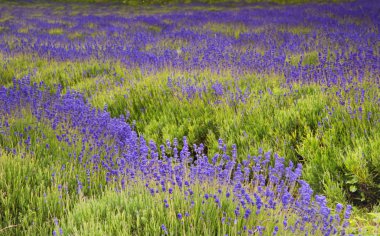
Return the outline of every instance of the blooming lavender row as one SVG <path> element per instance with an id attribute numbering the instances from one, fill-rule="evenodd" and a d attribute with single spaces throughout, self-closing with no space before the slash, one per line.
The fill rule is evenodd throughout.
<path id="1" fill-rule="evenodd" d="M 29 79 L 17 80 L 12 88 L 0 88 L 0 113 L 3 118 L 1 127 L 9 127 L 7 118 L 22 115 L 22 110 L 30 111 L 39 121 L 49 124 L 57 133 L 56 140 L 71 145 L 78 145 L 83 147 L 79 155 L 72 153 L 73 161 L 79 163 L 86 172 L 106 171 L 105 177 L 108 184 L 118 183 L 121 189 L 127 188 L 128 184 L 135 181 L 143 181 L 153 197 L 160 192 L 167 192 L 171 194 L 175 191 L 182 191 L 187 200 L 191 201 L 194 186 L 206 184 L 220 186 L 217 193 L 211 193 L 204 190 L 204 201 L 212 201 L 221 208 L 220 198 L 225 197 L 235 204 L 234 216 L 227 216 L 236 221 L 264 214 L 273 214 L 280 209 L 287 213 L 283 222 L 275 222 L 273 229 L 266 229 L 260 221 L 255 225 L 244 225 L 243 230 L 250 234 L 257 233 L 261 235 L 264 231 L 273 230 L 273 235 L 277 234 L 279 226 L 293 233 L 332 235 L 338 233 L 345 234 L 351 212 L 351 206 L 347 206 L 343 212 L 343 205 L 338 204 L 335 210 L 330 209 L 324 196 L 314 195 L 308 183 L 301 179 L 302 165 L 294 166 L 291 161 L 287 166 L 283 157 L 259 150 L 259 156 L 249 156 L 240 163 L 237 159 L 237 151 L 236 146 L 232 146 L 232 153 L 228 155 L 227 148 L 223 140 L 219 140 L 219 152 L 211 158 L 204 155 L 204 145 L 193 145 L 191 154 L 190 146 L 184 136 L 181 150 L 175 138 L 172 144 L 169 140 L 163 145 L 158 146 L 152 141 L 148 142 L 136 133 L 131 126 L 122 119 L 116 118 L 111 118 L 109 112 L 96 110 L 90 107 L 79 93 L 69 91 L 62 95 L 59 87 L 57 93 L 51 94 L 42 83 L 30 85 Z M 76 130 L 82 138 L 81 142 L 75 143 Z M 299 217 L 294 221 L 287 221 L 288 217 L 295 214 Z M 78 194 L 82 191 L 83 183 L 78 180 Z M 33 145 L 28 138 L 24 136 L 26 145 Z M 184 213 L 178 212 L 177 217 L 181 221 Z M 98 151 L 94 156 L 88 148 Z M 164 200 L 165 207 L 169 207 L 168 202 Z M 226 216 L 219 220 L 226 221 Z M 162 230 L 167 231 L 164 224 Z M 59 134 L 61 127 L 64 132 Z M 6 128 L 4 132 L 10 132 Z"/>
<path id="2" fill-rule="evenodd" d="M 236 80 L 234 84 L 230 82 L 224 84 L 218 81 L 213 82 L 206 79 L 206 78 L 201 81 L 203 82 L 198 82 L 194 79 L 190 78 L 185 78 L 181 77 L 173 78 L 169 77 L 167 84 L 168 88 L 172 91 L 175 96 L 181 100 L 191 101 L 197 97 L 201 99 L 206 98 L 211 93 L 213 97 L 213 104 L 223 103 L 221 102 L 225 99 L 228 105 L 233 105 L 241 102 L 245 103 L 251 94 L 250 88 L 245 88 L 243 91 L 236 82 Z"/>
<path id="3" fill-rule="evenodd" d="M 111 5 L 103 6 L 87 6 L 71 4 L 57 5 L 46 5 L 33 9 L 29 6 L 13 6 L 1 5 L 1 14 L 3 19 L 0 23 L 0 49 L 5 55 L 31 54 L 50 59 L 75 61 L 80 60 L 97 59 L 101 61 L 114 60 L 120 61 L 130 68 L 140 67 L 145 71 L 155 71 L 166 68 L 171 68 L 189 71 L 210 69 L 214 71 L 230 70 L 235 73 L 251 72 L 260 73 L 273 73 L 284 75 L 288 82 L 336 84 L 341 80 L 348 80 L 352 77 L 374 81 L 379 73 L 379 51 L 376 43 L 379 39 L 377 11 L 380 3 L 372 1 L 358 1 L 351 3 L 345 3 L 330 5 L 307 4 L 294 6 L 266 6 L 262 8 L 258 5 L 247 6 L 228 10 L 222 8 L 216 11 L 203 11 L 188 9 L 182 10 L 174 9 L 164 13 L 150 14 L 145 12 L 133 13 L 131 9 Z M 131 13 L 125 17 L 125 12 Z"/>

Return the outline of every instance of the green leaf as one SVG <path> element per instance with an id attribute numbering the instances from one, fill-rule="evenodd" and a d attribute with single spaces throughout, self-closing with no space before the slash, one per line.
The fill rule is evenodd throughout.
<path id="1" fill-rule="evenodd" d="M 370 212 L 372 213 L 368 213 L 366 214 L 370 216 L 375 219 L 372 220 L 375 222 L 380 222 L 380 213 Z"/>
<path id="2" fill-rule="evenodd" d="M 364 193 L 362 191 L 361 196 L 360 202 L 361 201 L 365 201 L 366 199 Z"/>
<path id="3" fill-rule="evenodd" d="M 354 193 L 355 192 L 357 191 L 357 187 L 355 185 L 351 185 L 349 188 L 350 192 Z"/>
<path id="4" fill-rule="evenodd" d="M 357 178 L 354 178 L 345 182 L 348 184 L 354 184 L 358 182 Z"/>

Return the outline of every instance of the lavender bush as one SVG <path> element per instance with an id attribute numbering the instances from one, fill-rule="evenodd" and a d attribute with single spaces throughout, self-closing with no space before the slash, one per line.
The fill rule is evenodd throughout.
<path id="1" fill-rule="evenodd" d="M 378 13 L 380 5 L 374 0 L 328 4 L 315 3 L 288 5 L 261 3 L 254 4 L 180 5 L 133 7 L 122 4 L 44 3 L 29 2 L 0 2 L 0 213 L 0 233 L 22 235 L 52 234 L 57 235 L 176 235 L 180 234 L 203 235 L 293 235 L 378 234 L 379 216 L 380 173 L 379 20 Z"/>

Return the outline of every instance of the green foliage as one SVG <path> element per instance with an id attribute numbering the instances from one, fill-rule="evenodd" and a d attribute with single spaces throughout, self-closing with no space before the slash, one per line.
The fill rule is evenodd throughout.
<path id="1" fill-rule="evenodd" d="M 306 53 L 303 55 L 292 55 L 288 60 L 290 64 L 296 66 L 301 62 L 301 65 L 305 66 L 306 65 L 318 65 L 319 61 L 318 60 L 318 53 L 317 51 L 314 51 Z"/>
<path id="2" fill-rule="evenodd" d="M 167 235 L 161 228 L 164 224 L 170 235 L 237 235 L 238 232 L 243 230 L 244 225 L 264 225 L 269 232 L 272 232 L 276 221 L 282 222 L 285 216 L 279 207 L 278 211 L 270 215 L 265 215 L 261 214 L 247 219 L 239 219 L 234 223 L 236 205 L 229 199 L 225 195 L 228 190 L 224 187 L 221 188 L 212 183 L 203 185 L 195 184 L 192 189 L 194 193 L 191 196 L 185 197 L 183 190 L 176 188 L 172 194 L 165 192 L 156 193 L 153 197 L 148 188 L 139 182 L 129 184 L 127 188 L 119 193 L 112 191 L 107 191 L 100 197 L 78 202 L 72 211 L 59 221 L 64 233 L 71 235 L 102 235 L 106 234 L 119 235 Z M 209 194 L 216 194 L 220 202 L 220 207 L 215 203 L 213 197 L 205 201 L 204 194 L 205 188 Z M 296 215 L 289 214 L 288 219 L 289 222 L 295 222 Z M 279 234 L 287 234 L 284 229 L 280 224 L 279 230 Z M 177 214 L 182 213 L 183 219 L 178 219 Z M 168 208 L 165 207 L 164 200 L 168 202 Z M 217 192 L 221 189 L 221 193 Z"/>
<path id="3" fill-rule="evenodd" d="M 181 89 L 168 87 L 168 78 L 194 78 L 194 76 L 180 71 L 162 71 L 152 74 L 142 74 L 139 69 L 125 69 L 118 63 L 109 62 L 102 64 L 96 61 L 84 62 L 57 62 L 23 56 L 4 59 L 5 67 L 0 67 L 0 73 L 18 77 L 29 74 L 32 82 L 43 81 L 49 86 L 59 83 L 64 89 L 71 88 L 82 92 L 94 106 L 101 109 L 106 107 L 113 117 L 126 116 L 129 122 L 134 123 L 136 131 L 147 139 L 160 144 L 165 140 L 187 136 L 190 143 L 204 143 L 210 157 L 217 152 L 219 138 L 226 140 L 228 145 L 236 144 L 241 158 L 249 154 L 254 154 L 259 148 L 270 149 L 295 162 L 302 162 L 304 166 L 304 176 L 318 193 L 323 193 L 338 201 L 346 199 L 360 205 L 370 206 L 376 204 L 380 188 L 379 139 L 380 128 L 373 118 L 369 119 L 366 113 L 379 114 L 379 109 L 369 100 L 360 105 L 365 112 L 350 114 L 334 94 L 342 90 L 337 86 L 326 88 L 311 84 L 306 85 L 294 84 L 290 87 L 284 86 L 285 80 L 282 76 L 274 75 L 263 77 L 246 74 L 238 80 L 226 71 L 218 75 L 208 71 L 198 72 L 192 83 L 200 87 L 205 82 L 208 92 L 190 99 Z M 214 94 L 211 84 L 217 80 L 229 91 L 236 92 L 236 88 L 249 89 L 250 94 L 245 103 L 232 101 L 228 96 L 219 97 Z M 351 101 L 352 109 L 357 111 L 359 106 L 354 101 L 357 92 L 351 91 L 343 95 L 346 102 Z M 371 87 L 369 82 L 364 81 L 360 85 L 369 94 L 373 94 L 376 89 Z M 313 52 L 304 56 L 304 61 L 314 63 L 317 54 Z M 11 79 L 2 81 L 6 86 L 11 85 Z M 32 74 L 29 68 L 36 68 Z"/>
<path id="4" fill-rule="evenodd" d="M 0 55 L 0 86 L 12 86 L 12 78 L 30 77 L 32 83 L 44 82 L 52 91 L 57 83 L 63 87 L 63 93 L 70 89 L 81 91 L 93 106 L 100 109 L 107 108 L 113 117 L 125 116 L 140 135 L 159 144 L 169 139 L 187 137 L 190 143 L 204 143 L 209 157 L 218 152 L 218 138 L 224 139 L 229 147 L 237 143 L 239 159 L 255 153 L 258 148 L 270 149 L 295 162 L 302 163 L 304 167 L 303 175 L 317 193 L 323 193 L 333 202 L 352 202 L 356 205 L 373 209 L 371 213 L 358 212 L 352 224 L 370 235 L 379 230 L 380 163 L 380 128 L 378 123 L 366 114 L 380 114 L 380 108 L 369 99 L 360 104 L 354 102 L 356 91 L 343 92 L 339 86 L 325 87 L 318 84 L 293 84 L 289 87 L 282 75 L 263 75 L 241 74 L 239 79 L 226 71 L 216 74 L 206 70 L 189 73 L 169 69 L 150 74 L 144 74 L 137 68 L 126 68 L 118 62 L 110 61 L 102 62 L 94 60 L 57 62 L 39 58 L 35 55 L 17 55 L 11 58 Z M 221 219 L 222 212 L 209 204 L 208 215 L 201 219 L 200 210 L 191 208 L 178 189 L 171 201 L 170 208 L 165 210 L 161 201 L 169 196 L 153 198 L 141 183 L 132 184 L 121 194 L 111 190 L 103 191 L 104 179 L 102 173 L 92 176 L 93 182 L 90 189 L 85 186 L 82 194 L 77 194 L 77 178 L 85 180 L 87 175 L 71 161 L 69 153 L 80 153 L 80 147 L 64 145 L 55 138 L 60 130 L 53 130 L 43 122 L 39 122 L 26 111 L 19 111 L 8 118 L 9 132 L 0 134 L 0 234 L 13 235 L 47 235 L 61 227 L 68 233 L 75 235 L 117 234 L 121 232 L 132 235 L 143 234 L 151 235 L 162 234 L 160 226 L 163 222 L 174 235 L 183 233 L 197 235 L 236 234 L 241 222 L 234 228 L 227 227 L 214 219 Z M 168 85 L 168 78 L 194 78 L 193 83 L 199 87 L 204 81 L 209 92 L 189 98 L 180 88 L 171 89 Z M 245 102 L 231 100 L 229 96 L 217 97 L 210 86 L 216 80 L 232 93 L 238 88 L 247 89 L 250 93 Z M 243 24 L 238 26 L 211 23 L 203 29 L 237 38 L 248 30 Z M 318 65 L 318 52 L 312 51 L 301 54 L 289 54 L 287 61 L 292 65 Z M 176 50 L 181 55 L 181 47 L 189 42 L 177 40 L 159 41 L 160 47 Z M 366 94 L 376 95 L 377 90 L 365 78 L 363 82 L 354 81 L 355 85 L 366 90 Z M 188 219 L 191 223 L 185 227 L 175 216 L 178 211 L 191 213 Z M 284 28 L 283 31 L 301 35 L 311 31 L 306 27 Z M 350 112 L 335 95 L 338 91 L 343 93 L 343 102 L 351 101 Z M 81 40 L 87 36 L 78 32 L 67 36 L 71 40 Z M 159 26 L 143 25 L 147 29 L 158 34 L 162 30 Z M 144 1 L 144 4 L 164 4 L 178 1 Z M 50 29 L 49 34 L 66 34 L 62 28 Z M 44 145 L 29 145 L 25 143 L 29 136 L 32 144 L 44 139 Z M 125 0 L 124 4 L 139 5 L 141 1 Z M 232 215 L 233 210 L 228 204 L 222 209 Z M 281 3 L 299 3 L 303 0 L 275 1 Z M 73 170 L 64 175 L 60 171 L 62 167 Z M 142 50 L 154 50 L 154 45 L 146 45 Z M 196 193 L 193 201 L 200 203 L 201 199 Z M 54 224 L 54 218 L 59 218 L 60 227 Z M 21 28 L 19 33 L 28 33 L 28 28 Z M 329 54 L 328 60 L 334 60 L 335 54 Z M 2 147 L 12 147 L 6 154 Z M 217 191 L 214 186 L 206 186 L 211 191 Z M 280 214 L 268 218 L 282 219 Z M 67 192 L 57 190 L 60 184 Z M 97 28 L 92 23 L 88 28 Z M 220 1 L 204 1 L 210 3 Z"/>
<path id="5" fill-rule="evenodd" d="M 98 186 L 105 183 L 103 172 L 91 177 L 95 184 L 86 183 L 87 173 L 80 167 L 80 163 L 73 162 L 70 153 L 79 152 L 81 147 L 67 145 L 57 140 L 56 135 L 60 133 L 60 128 L 54 131 L 43 121 L 39 122 L 26 110 L 7 118 L 9 129 L 6 133 L 0 132 L 0 235 L 50 235 L 55 224 L 53 219 L 62 217 L 73 208 L 75 203 L 86 196 L 97 195 L 103 190 Z M 82 194 L 77 194 L 78 180 L 84 182 Z M 5 151 L 1 147 L 11 147 L 11 153 Z M 39 145 L 29 145 L 27 139 L 30 138 L 30 143 Z"/>
<path id="6" fill-rule="evenodd" d="M 54 29 L 50 29 L 48 32 L 49 34 L 54 35 L 62 35 L 63 34 L 63 30 L 59 28 L 52 28 Z"/>

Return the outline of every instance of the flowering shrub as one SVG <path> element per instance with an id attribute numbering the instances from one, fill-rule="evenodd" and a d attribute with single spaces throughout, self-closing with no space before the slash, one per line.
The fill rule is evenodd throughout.
<path id="1" fill-rule="evenodd" d="M 327 4 L 277 5 L 273 4 L 227 5 L 191 5 L 132 8 L 119 4 L 11 3 L 0 3 L 0 212 L 0 233 L 33 235 L 40 234 L 96 235 L 121 234 L 137 235 L 180 234 L 206 235 L 269 234 L 321 234 L 326 235 L 359 232 L 356 228 L 374 228 L 378 227 L 376 211 L 368 215 L 373 221 L 359 218 L 349 227 L 352 205 L 377 211 L 380 191 L 380 93 L 378 37 L 378 2 L 362 1 Z M 357 221 L 366 221 L 365 227 Z"/>
<path id="2" fill-rule="evenodd" d="M 241 232 L 261 234 L 265 231 L 272 231 L 276 235 L 279 229 L 297 234 L 301 232 L 327 235 L 346 232 L 352 207 L 348 205 L 343 213 L 343 205 L 338 204 L 335 211 L 330 209 L 324 196 L 315 195 L 307 182 L 301 179 L 302 165 L 294 166 L 291 161 L 287 166 L 284 159 L 269 152 L 263 153 L 261 149 L 258 156 L 249 156 L 239 164 L 235 145 L 230 156 L 227 152 L 226 145 L 219 139 L 220 153 L 209 159 L 204 153 L 204 144 L 194 145 L 195 154 L 191 155 L 186 137 L 183 138 L 183 147 L 179 151 L 177 139 L 159 147 L 152 141 L 148 143 L 132 129 L 129 124 L 118 118 L 111 118 L 108 112 L 93 109 L 84 100 L 80 94 L 69 91 L 61 96 L 59 88 L 57 93 L 49 93 L 43 84 L 30 86 L 27 80 L 14 81 L 14 87 L 0 89 L 0 108 L 2 115 L 2 127 L 6 127 L 3 145 L 11 142 L 5 137 L 11 137 L 9 121 L 14 116 L 21 116 L 24 108 L 40 122 L 48 124 L 55 135 L 56 140 L 64 146 L 73 148 L 73 152 L 69 153 L 71 161 L 79 164 L 80 172 L 86 173 L 87 181 L 83 181 L 77 177 L 76 195 L 86 194 L 90 188 L 98 188 L 90 177 L 104 174 L 106 185 L 115 186 L 116 191 L 138 191 L 145 188 L 152 199 L 167 196 L 161 203 L 165 208 L 174 211 L 183 208 L 178 202 L 181 198 L 189 202 L 188 212 L 175 212 L 176 219 L 186 224 L 187 218 L 194 214 L 193 220 L 206 214 L 222 215 L 218 224 L 230 224 Z M 19 148 L 25 144 L 27 151 L 34 152 L 34 147 L 43 145 L 45 140 L 23 135 L 16 148 L 4 147 L 10 152 L 17 154 Z M 63 183 L 56 183 L 61 192 Z M 207 207 L 203 208 L 205 204 L 214 205 L 211 209 Z M 161 231 L 169 232 L 164 224 Z M 70 225 L 66 225 L 66 230 L 70 230 Z M 281 222 L 275 216 L 281 217 Z M 218 211 L 219 213 L 206 211 Z"/>

